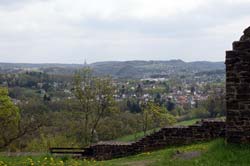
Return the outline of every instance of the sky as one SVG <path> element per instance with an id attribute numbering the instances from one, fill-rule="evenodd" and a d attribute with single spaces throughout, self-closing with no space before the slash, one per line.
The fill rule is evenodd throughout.
<path id="1" fill-rule="evenodd" d="M 250 26 L 250 0 L 0 0 L 0 62 L 25 63 L 84 63 L 85 57 L 88 63 L 100 61 L 154 60 L 160 60 L 181 59 L 185 61 L 224 61 L 225 57 L 225 50 L 230 50 L 232 42 L 239 39 L 244 29 Z"/>

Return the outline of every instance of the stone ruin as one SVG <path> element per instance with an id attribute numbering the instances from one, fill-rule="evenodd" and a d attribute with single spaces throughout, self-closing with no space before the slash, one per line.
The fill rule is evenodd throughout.
<path id="1" fill-rule="evenodd" d="M 147 152 L 151 151 L 165 148 L 169 146 L 178 145 L 185 145 L 195 143 L 193 142 L 207 141 L 226 136 L 225 135 L 225 122 L 222 120 L 216 119 L 218 120 L 203 120 L 193 125 L 188 126 L 170 127 L 166 127 L 135 142 L 127 143 L 108 142 L 104 142 L 90 146 L 90 147 L 86 148 L 82 155 L 85 158 L 92 158 L 98 160 L 106 160 L 121 157 L 138 154 L 138 153 Z"/>
<path id="2" fill-rule="evenodd" d="M 212 140 L 218 138 L 226 138 L 227 142 L 232 143 L 250 143 L 250 27 L 244 31 L 244 34 L 239 41 L 233 43 L 233 51 L 226 51 L 226 93 L 227 115 L 226 122 L 222 120 L 203 120 L 193 125 L 185 127 L 166 127 L 157 132 L 145 137 L 138 141 L 129 143 L 125 143 L 105 142 L 93 145 L 84 149 L 84 151 L 80 156 L 84 158 L 92 158 L 98 160 L 104 160 L 132 155 L 144 152 L 165 148 L 168 146 L 191 144 L 195 142 Z"/>
<path id="3" fill-rule="evenodd" d="M 250 143 L 250 27 L 244 31 L 244 35 L 240 39 L 240 41 L 233 42 L 233 50 L 226 52 L 226 95 L 227 112 L 226 129 L 226 138 L 229 143 Z"/>

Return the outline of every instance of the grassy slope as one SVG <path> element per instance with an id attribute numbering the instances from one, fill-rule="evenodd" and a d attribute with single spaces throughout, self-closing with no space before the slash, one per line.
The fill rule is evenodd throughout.
<path id="1" fill-rule="evenodd" d="M 35 157 L 29 159 L 26 157 L 17 157 L 13 158 L 7 157 L 0 157 L 0 166 L 2 161 L 8 165 L 70 165 L 74 165 L 91 166 L 95 165 L 106 166 L 129 166 L 133 165 L 140 166 L 164 166 L 168 165 L 173 166 L 195 166 L 193 165 L 202 166 L 221 166 L 219 165 L 233 166 L 250 165 L 250 145 L 241 146 L 239 145 L 226 145 L 223 139 L 219 139 L 213 141 L 202 143 L 177 147 L 170 147 L 163 150 L 156 151 L 151 153 L 145 153 L 133 156 L 107 161 L 98 162 L 94 161 L 88 161 L 76 160 L 64 158 L 51 159 L 49 156 Z M 203 152 L 201 156 L 190 159 L 182 159 L 173 157 L 176 153 L 177 150 L 181 152 L 187 152 L 198 151 Z"/>
<path id="2" fill-rule="evenodd" d="M 202 120 L 200 119 L 192 119 L 190 120 L 182 121 L 175 124 L 173 125 L 178 126 L 186 126 L 194 124 L 198 121 Z"/>
<path id="3" fill-rule="evenodd" d="M 144 133 L 143 132 L 139 132 L 139 133 L 129 135 L 116 139 L 116 141 L 129 142 L 137 140 L 143 137 L 144 137 Z M 175 124 L 175 126 L 180 125 L 181 125 L 185 126 L 194 124 L 195 122 L 201 120 L 199 119 L 193 119 L 191 120 L 183 121 Z M 147 131 L 147 134 L 149 134 L 157 130 L 160 130 L 158 129 L 154 130 L 151 130 Z"/>
<path id="4" fill-rule="evenodd" d="M 106 161 L 104 165 L 112 165 L 117 166 L 122 163 L 125 165 L 131 165 L 133 164 L 138 165 L 143 164 L 141 165 L 160 166 L 172 165 L 181 166 L 191 166 L 195 165 L 204 166 L 209 166 L 230 165 L 235 166 L 246 165 L 250 165 L 250 145 L 245 146 L 235 145 L 226 145 L 222 139 L 218 139 L 220 140 L 215 140 L 210 142 L 191 145 L 178 147 L 167 148 L 164 150 L 157 151 L 149 154 L 146 153 L 135 156 L 124 158 L 108 161 Z M 181 152 L 196 151 L 202 151 L 202 156 L 191 159 L 174 159 L 173 157 L 177 150 Z"/>

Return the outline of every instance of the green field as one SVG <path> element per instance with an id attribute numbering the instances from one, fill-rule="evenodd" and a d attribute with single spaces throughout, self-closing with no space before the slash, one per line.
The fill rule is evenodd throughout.
<path id="1" fill-rule="evenodd" d="M 178 147 L 171 147 L 161 150 L 149 153 L 144 153 L 137 155 L 123 158 L 100 162 L 96 161 L 78 160 L 71 159 L 66 157 L 62 158 L 54 158 L 48 155 L 47 156 L 33 157 L 0 157 L 0 166 L 7 166 L 11 165 L 18 166 L 30 166 L 34 165 L 43 166 L 93 166 L 134 166 L 132 165 L 141 166 L 225 166 L 245 166 L 250 165 L 250 145 L 246 145 L 242 146 L 238 145 L 232 145 L 226 144 L 223 139 L 218 139 L 213 141 Z M 196 156 L 192 156 L 192 154 L 196 154 Z"/>
<path id="2" fill-rule="evenodd" d="M 117 140 L 116 138 L 116 141 L 129 142 L 137 140 L 143 137 L 144 137 L 144 133 L 143 132 L 140 132 L 133 134 L 118 138 Z M 180 125 L 186 126 L 194 124 L 198 121 L 202 119 L 192 119 L 190 120 L 179 122 L 173 125 L 177 126 Z M 148 130 L 147 133 L 148 134 L 150 134 L 155 131 L 156 131 L 160 129 L 156 129 L 152 130 Z"/>
<path id="3" fill-rule="evenodd" d="M 196 118 L 198 119 L 193 119 L 179 122 L 173 125 L 176 126 L 186 126 L 194 124 L 198 121 L 202 120 L 200 119 Z"/>

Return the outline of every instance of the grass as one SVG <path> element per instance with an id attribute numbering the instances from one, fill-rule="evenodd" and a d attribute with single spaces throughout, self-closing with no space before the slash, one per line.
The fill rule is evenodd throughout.
<path id="1" fill-rule="evenodd" d="M 127 135 L 116 139 L 116 141 L 126 142 L 130 142 L 138 140 L 143 137 L 144 137 L 144 132 L 138 132 L 138 133 Z M 149 130 L 146 132 L 146 135 L 148 135 L 154 132 L 159 130 L 159 128 L 155 129 Z"/>
<path id="2" fill-rule="evenodd" d="M 186 126 L 195 124 L 196 122 L 202 120 L 198 118 L 197 119 L 193 119 L 179 122 L 173 125 L 178 126 Z"/>
<path id="3" fill-rule="evenodd" d="M 115 140 L 117 141 L 128 142 L 135 141 L 143 137 L 144 137 L 144 132 L 139 132 L 134 134 L 123 136 L 125 137 L 121 137 L 117 139 Z M 191 125 L 196 123 L 194 122 L 201 120 L 199 119 L 192 119 L 190 120 L 179 122 L 173 125 L 177 126 L 180 125 L 186 126 Z M 147 131 L 147 135 L 159 130 L 159 128 L 151 130 L 149 130 Z"/>
<path id="4" fill-rule="evenodd" d="M 107 161 L 103 164 L 117 166 L 122 163 L 125 165 L 131 165 L 131 163 L 136 163 L 136 165 L 140 165 L 144 166 L 148 165 L 153 166 L 167 166 L 165 165 L 174 166 L 231 166 L 243 166 L 250 165 L 250 145 L 243 146 L 241 145 L 226 145 L 223 139 L 219 139 L 209 142 L 196 144 L 178 147 L 167 148 L 164 150 L 156 151 L 156 152 L 140 154 L 136 156 Z M 181 152 L 186 152 L 199 151 L 203 154 L 199 157 L 188 159 L 183 159 L 179 158 L 175 159 L 173 156 L 175 155 L 177 150 Z"/>
<path id="5" fill-rule="evenodd" d="M 133 156 L 123 158 L 100 162 L 92 160 L 93 161 L 81 160 L 76 160 L 69 158 L 54 158 L 48 155 L 35 157 L 0 157 L 0 166 L 30 166 L 34 165 L 41 166 L 90 166 L 127 166 L 131 165 L 144 166 L 204 166 L 245 166 L 250 165 L 250 145 L 238 145 L 226 144 L 223 139 L 219 139 L 208 142 L 200 143 L 190 145 L 175 147 L 170 147 L 163 150 L 148 153 L 144 153 Z M 201 152 L 201 156 L 189 159 L 178 158 L 174 157 L 177 151 L 181 153 L 195 152 Z"/>

